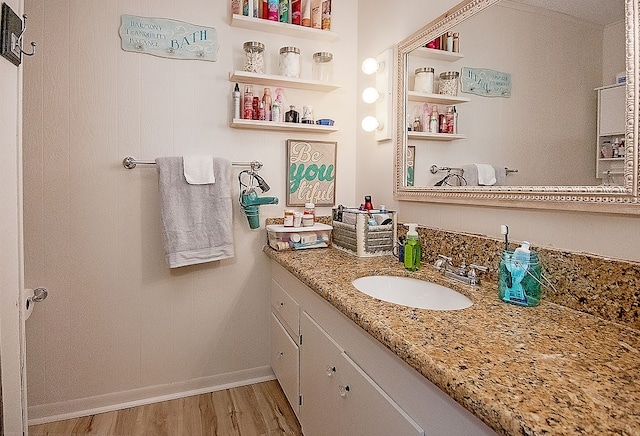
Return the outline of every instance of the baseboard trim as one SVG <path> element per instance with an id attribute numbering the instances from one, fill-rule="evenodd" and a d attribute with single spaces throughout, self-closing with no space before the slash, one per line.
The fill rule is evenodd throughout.
<path id="1" fill-rule="evenodd" d="M 49 404 L 28 407 L 29 425 L 35 425 L 113 411 L 133 407 L 227 389 L 266 381 L 274 380 L 275 376 L 270 365 L 256 368 L 169 384 L 153 386 L 137 389 Z"/>

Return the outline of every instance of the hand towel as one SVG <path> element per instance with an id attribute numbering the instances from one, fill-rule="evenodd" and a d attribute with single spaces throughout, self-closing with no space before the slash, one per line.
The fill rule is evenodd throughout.
<path id="1" fill-rule="evenodd" d="M 498 186 L 502 186 L 506 185 L 506 169 L 504 166 L 500 167 L 496 166 L 495 168 L 494 166 L 495 171 L 495 175 L 496 181 L 495 185 Z"/>
<path id="2" fill-rule="evenodd" d="M 183 161 L 184 175 L 188 184 L 210 184 L 215 183 L 215 178 L 213 164 L 213 156 L 184 156 Z"/>
<path id="3" fill-rule="evenodd" d="M 231 172 L 231 163 L 225 159 L 213 158 L 214 173 L 218 175 L 214 184 L 194 185 L 188 184 L 184 175 L 182 157 L 163 157 L 155 160 L 159 177 L 159 187 L 165 258 L 171 268 L 231 258 L 234 254 L 232 227 Z"/>
<path id="4" fill-rule="evenodd" d="M 475 164 L 478 174 L 478 184 L 484 186 L 488 186 L 496 184 L 495 170 L 493 166 L 486 164 L 479 164 Z"/>
<path id="5" fill-rule="evenodd" d="M 462 167 L 463 171 L 462 175 L 467 183 L 467 186 L 478 186 L 478 168 L 473 164 L 468 165 L 463 165 Z"/>

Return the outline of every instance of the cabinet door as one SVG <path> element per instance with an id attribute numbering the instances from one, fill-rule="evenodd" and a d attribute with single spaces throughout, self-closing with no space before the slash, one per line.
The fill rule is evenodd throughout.
<path id="1" fill-rule="evenodd" d="M 271 303 L 275 313 L 282 323 L 285 328 L 296 342 L 299 335 L 299 305 L 275 280 L 271 280 Z"/>
<path id="2" fill-rule="evenodd" d="M 340 378 L 341 384 L 340 390 L 341 400 L 340 410 L 341 416 L 341 430 L 340 434 L 352 436 L 394 435 L 395 436 L 424 435 L 424 432 L 415 421 L 404 412 L 365 372 L 343 352 Z"/>
<path id="3" fill-rule="evenodd" d="M 625 115 L 625 85 L 616 87 L 601 89 L 599 93 L 599 135 L 621 134 L 625 132 L 625 126 L 626 122 Z"/>
<path id="4" fill-rule="evenodd" d="M 302 342 L 300 346 L 300 392 L 302 396 L 302 404 L 300 408 L 300 422 L 305 436 L 317 436 L 340 435 L 339 416 L 340 397 L 338 390 L 339 383 L 338 378 L 341 370 L 340 363 L 344 361 L 341 357 L 342 350 L 315 322 L 306 312 L 302 311 L 300 319 L 300 327 L 302 338 Z"/>
<path id="5" fill-rule="evenodd" d="M 270 362 L 273 370 L 292 408 L 297 415 L 299 411 L 299 349 L 275 315 L 271 312 L 271 325 L 270 329 L 271 345 L 271 353 Z"/>

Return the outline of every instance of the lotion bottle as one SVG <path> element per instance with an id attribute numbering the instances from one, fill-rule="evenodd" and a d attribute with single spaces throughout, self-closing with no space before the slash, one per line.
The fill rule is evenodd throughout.
<path id="1" fill-rule="evenodd" d="M 406 270 L 413 271 L 417 271 L 420 267 L 421 253 L 421 249 L 417 231 L 416 232 L 417 225 L 416 223 L 406 224 L 409 229 L 407 233 L 407 239 L 404 250 L 404 264 Z"/>
<path id="2" fill-rule="evenodd" d="M 233 118 L 235 119 L 239 119 L 241 118 L 240 113 L 240 91 L 238 83 L 236 83 L 235 86 L 233 93 Z"/>

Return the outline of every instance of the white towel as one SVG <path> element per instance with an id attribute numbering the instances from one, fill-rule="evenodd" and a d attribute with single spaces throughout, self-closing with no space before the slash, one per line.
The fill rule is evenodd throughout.
<path id="1" fill-rule="evenodd" d="M 495 185 L 498 186 L 504 186 L 506 183 L 506 169 L 504 166 L 500 167 L 496 166 L 495 168 L 494 166 L 495 172 L 496 181 Z"/>
<path id="2" fill-rule="evenodd" d="M 171 268 L 225 259 L 234 256 L 232 225 L 231 176 L 231 162 L 218 158 L 213 158 L 213 168 L 217 176 L 216 184 L 192 185 L 187 183 L 183 169 L 183 157 L 165 157 L 156 159 L 159 182 L 160 199 L 165 257 Z"/>
<path id="3" fill-rule="evenodd" d="M 185 180 L 190 184 L 210 184 L 215 183 L 215 178 L 213 164 L 213 156 L 183 156 L 183 165 Z"/>
<path id="4" fill-rule="evenodd" d="M 496 184 L 496 176 L 494 167 L 490 165 L 486 164 L 479 164 L 475 164 L 478 174 L 478 185 L 488 186 Z"/>
<path id="5" fill-rule="evenodd" d="M 462 167 L 463 171 L 462 175 L 466 182 L 468 186 L 478 186 L 478 170 L 476 166 L 472 164 L 468 165 L 463 165 Z"/>

